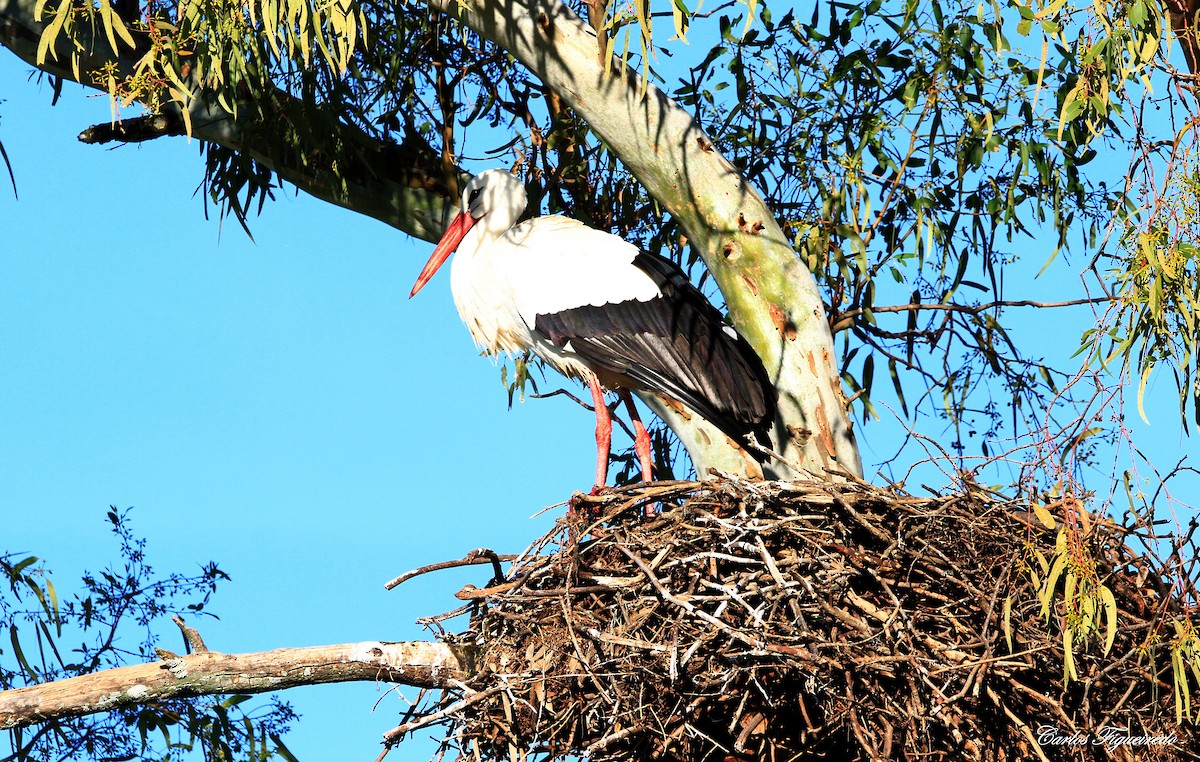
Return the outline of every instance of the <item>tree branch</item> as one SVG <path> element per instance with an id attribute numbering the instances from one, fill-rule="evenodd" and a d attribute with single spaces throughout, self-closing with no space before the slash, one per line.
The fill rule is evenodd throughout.
<path id="1" fill-rule="evenodd" d="M 159 701 L 209 695 L 271 692 L 304 685 L 356 681 L 386 681 L 426 688 L 444 688 L 466 679 L 472 669 L 469 650 L 442 643 L 369 641 L 349 644 L 277 649 L 258 653 L 226 654 L 207 651 L 158 662 L 122 667 L 72 678 L 0 692 L 0 730 L 25 726 L 49 720 L 80 716 Z"/>
<path id="2" fill-rule="evenodd" d="M 917 303 L 902 305 L 891 305 L 872 307 L 870 311 L 874 314 L 906 312 L 915 312 L 923 310 L 933 311 L 956 312 L 975 316 L 988 310 L 1000 307 L 1020 307 L 1055 308 L 1107 303 L 1114 301 L 1116 297 L 1105 296 L 1055 302 L 1043 302 L 1031 300 L 1000 300 L 978 305 L 965 305 L 953 303 Z M 833 316 L 832 332 L 836 333 L 849 327 L 854 323 L 854 319 L 866 312 L 862 307 L 837 313 Z"/>
<path id="3" fill-rule="evenodd" d="M 234 115 L 201 93 L 188 107 L 193 137 L 247 154 L 291 184 L 324 201 L 370 216 L 416 237 L 432 242 L 437 241 L 455 211 L 458 199 L 445 181 L 440 157 L 417 144 L 397 144 L 381 141 L 339 120 L 330 108 L 309 106 L 284 91 L 256 94 L 253 104 L 245 104 Z M 104 38 L 91 39 L 86 28 L 80 26 L 75 44 L 62 34 L 41 66 L 37 66 L 37 49 L 45 24 L 35 16 L 36 0 L 0 0 L 0 44 L 34 67 L 62 79 L 98 89 L 90 75 L 111 62 L 117 66 L 115 77 L 122 78 L 134 71 L 135 62 L 127 56 L 116 54 Z M 336 179 L 331 172 L 320 172 L 296 152 L 284 151 L 273 131 L 262 125 L 283 124 L 302 111 L 311 120 L 321 120 L 326 134 L 338 134 L 339 153 L 324 165 L 339 167 Z M 162 115 L 129 120 L 109 126 L 100 124 L 83 131 L 81 138 L 88 142 L 145 140 L 162 135 L 184 134 L 180 109 L 174 104 L 165 107 Z M 78 78 L 69 63 L 73 54 L 79 58 Z"/>

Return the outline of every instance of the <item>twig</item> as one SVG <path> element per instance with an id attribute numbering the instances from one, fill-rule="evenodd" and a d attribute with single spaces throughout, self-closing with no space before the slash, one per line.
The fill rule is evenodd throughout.
<path id="1" fill-rule="evenodd" d="M 601 751 L 611 745 L 631 736 L 646 730 L 645 726 L 639 724 L 631 726 L 606 736 L 598 740 L 587 747 L 584 752 L 584 757 L 589 757 L 597 752 Z"/>
<path id="2" fill-rule="evenodd" d="M 187 625 L 179 615 L 173 615 L 172 620 L 180 629 L 189 648 L 192 653 L 207 653 L 209 651 L 198 631 L 194 628 Z"/>
<path id="3" fill-rule="evenodd" d="M 1050 762 L 1037 740 L 1032 731 L 1025 722 L 1012 712 L 991 687 L 987 687 L 986 692 L 995 705 L 1002 709 L 1006 716 L 1016 724 L 1026 738 L 1037 755 L 1041 762 Z"/>
<path id="4" fill-rule="evenodd" d="M 501 685 L 496 685 L 455 702 L 439 711 L 427 714 L 413 721 L 399 725 L 384 733 L 384 744 L 394 745 L 400 741 L 405 734 L 440 721 L 464 709 L 499 693 L 505 688 Z"/>
<path id="5" fill-rule="evenodd" d="M 440 562 L 421 567 L 402 574 L 385 584 L 385 589 L 390 590 L 411 579 L 430 572 L 470 565 L 478 565 L 488 563 L 493 563 L 496 580 L 505 578 L 499 563 L 515 560 L 518 556 L 514 555 L 497 555 L 494 551 L 484 548 L 480 548 L 470 552 L 461 559 Z"/>

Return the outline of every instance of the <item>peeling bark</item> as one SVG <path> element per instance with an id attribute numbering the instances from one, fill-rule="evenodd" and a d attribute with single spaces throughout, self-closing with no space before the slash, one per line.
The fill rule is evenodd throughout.
<path id="1" fill-rule="evenodd" d="M 0 692 L 0 731 L 51 720 L 85 715 L 165 700 L 211 695 L 262 693 L 321 683 L 360 681 L 385 681 L 425 688 L 445 688 L 465 679 L 472 668 L 468 652 L 443 643 L 413 642 L 394 643 L 369 641 L 349 644 L 283 649 L 245 654 L 226 654 L 207 651 L 156 662 L 113 669 L 68 679 Z"/>

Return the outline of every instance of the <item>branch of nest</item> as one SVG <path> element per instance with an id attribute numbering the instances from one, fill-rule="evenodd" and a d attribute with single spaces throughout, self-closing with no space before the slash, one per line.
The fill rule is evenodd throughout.
<path id="1" fill-rule="evenodd" d="M 1044 740 L 1047 725 L 1065 736 L 1095 737 L 1106 726 L 1121 726 L 1133 736 L 1175 740 L 1137 748 L 1137 759 L 1196 759 L 1194 726 L 1175 721 L 1172 659 L 1161 631 L 1167 616 L 1187 616 L 1178 599 L 1163 595 L 1162 573 L 1146 581 L 1143 562 L 1125 543 L 1129 531 L 1100 521 L 1080 540 L 1095 563 L 1095 583 L 1113 592 L 1120 622 L 1106 656 L 1103 631 L 1076 638 L 1065 652 L 1064 628 L 1081 616 L 1069 596 L 1041 589 L 1048 575 L 1037 560 L 1057 558 L 1056 528 L 1028 519 L 1030 507 L 974 493 L 922 499 L 861 484 L 725 481 L 658 485 L 577 499 L 571 517 L 484 590 L 470 590 L 471 632 L 483 671 L 471 678 L 471 693 L 446 691 L 409 726 L 446 725 L 446 743 L 473 759 L 707 760 L 904 759 L 1134 759 L 1129 744 L 1055 745 Z M 639 518 L 647 501 L 664 506 L 657 518 Z"/>

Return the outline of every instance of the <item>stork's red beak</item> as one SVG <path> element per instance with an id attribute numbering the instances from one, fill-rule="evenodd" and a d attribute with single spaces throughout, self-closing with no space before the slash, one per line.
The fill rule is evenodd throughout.
<path id="1" fill-rule="evenodd" d="M 420 274 L 410 293 L 410 299 L 429 281 L 444 262 L 457 247 L 476 221 L 468 212 L 460 212 L 451 222 Z"/>

